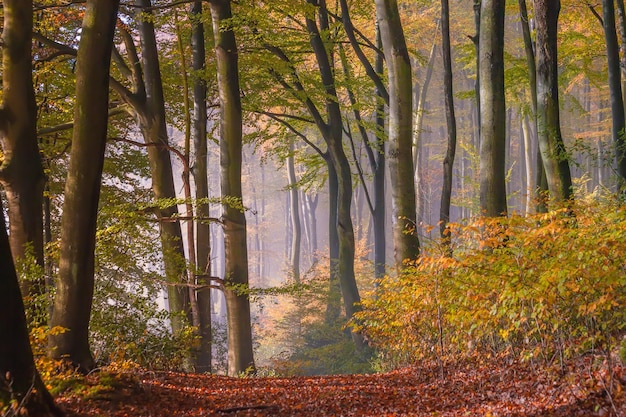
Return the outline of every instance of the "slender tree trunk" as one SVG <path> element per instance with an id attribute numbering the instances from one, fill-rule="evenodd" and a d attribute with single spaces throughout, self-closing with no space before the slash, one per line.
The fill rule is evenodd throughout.
<path id="1" fill-rule="evenodd" d="M 337 226 L 338 204 L 338 181 L 336 171 L 329 157 L 326 157 L 326 161 L 328 172 L 329 213 L 329 259 L 330 263 L 329 296 L 325 314 L 325 322 L 330 325 L 336 322 L 341 312 L 341 293 L 339 273 L 339 235 Z"/>
<path id="2" fill-rule="evenodd" d="M 611 103 L 612 125 L 612 134 L 615 150 L 617 171 L 619 178 L 618 188 L 623 188 L 626 184 L 626 142 L 624 138 L 626 123 L 624 111 L 624 103 L 622 93 L 621 75 L 618 40 L 615 25 L 615 13 L 614 0 L 602 0 L 604 33 L 607 47 L 608 73 L 608 80 Z"/>
<path id="3" fill-rule="evenodd" d="M 412 81 L 411 66 L 396 0 L 375 0 L 385 57 L 388 69 L 389 87 L 389 149 L 387 153 L 389 159 L 394 226 L 395 262 L 398 269 L 403 269 L 405 260 L 417 258 L 420 250 L 419 241 L 416 228 L 417 224 L 415 198 L 415 187 L 413 163 L 411 151 L 412 145 Z"/>
<path id="4" fill-rule="evenodd" d="M 239 86 L 239 73 L 237 47 L 234 31 L 223 25 L 232 17 L 231 0 L 210 0 L 210 6 L 214 33 L 220 103 L 220 157 L 222 198 L 232 199 L 242 203 L 242 183 L 241 179 L 242 161 L 242 113 Z M 223 204 L 224 243 L 226 256 L 225 283 L 224 293 L 227 301 L 228 317 L 228 339 L 229 375 L 255 372 L 253 352 L 250 301 L 248 291 L 248 266 L 246 221 L 245 214 L 241 209 L 228 204 Z"/>
<path id="5" fill-rule="evenodd" d="M 572 184 L 568 158 L 561 135 L 559 109 L 557 47 L 557 28 L 560 5 L 560 0 L 535 0 L 535 7 L 537 30 L 537 126 L 538 140 L 541 151 L 549 191 L 553 200 L 563 203 L 572 198 Z"/>
<path id="6" fill-rule="evenodd" d="M 196 75 L 193 82 L 193 109 L 191 129 L 191 133 L 195 155 L 194 179 L 197 205 L 196 238 L 196 259 L 198 274 L 206 276 L 211 274 L 211 262 L 210 225 L 207 220 L 210 216 L 210 208 L 207 200 L 209 196 L 208 181 L 207 126 L 207 88 L 203 77 L 199 75 L 205 68 L 206 53 L 204 37 L 205 32 L 202 20 L 202 1 L 194 1 L 190 8 L 190 15 L 192 22 L 191 44 L 192 52 L 192 69 Z M 200 347 L 196 363 L 196 372 L 212 372 L 212 351 L 211 295 L 210 282 L 207 278 L 198 278 L 196 284 L 205 285 L 197 293 L 200 328 Z"/>
<path id="7" fill-rule="evenodd" d="M 524 214 L 531 214 L 535 192 L 533 192 L 535 181 L 533 173 L 532 154 L 533 146 L 531 138 L 531 127 L 528 115 L 523 115 L 522 118 L 521 125 L 523 137 L 523 142 L 526 177 L 526 200 Z"/>
<path id="8" fill-rule="evenodd" d="M 385 183 L 386 153 L 386 143 L 381 141 L 375 154 L 375 168 L 373 181 L 374 191 L 374 211 L 373 215 L 374 243 L 374 247 L 375 279 L 382 279 L 386 273 L 386 214 Z M 383 91 L 377 88 L 376 92 L 377 100 L 375 119 L 376 125 L 376 132 L 381 133 L 385 131 L 385 100 L 383 96 Z M 377 54 L 375 62 L 375 71 L 381 78 L 384 71 L 384 63 L 383 56 Z M 377 46 L 382 47 L 382 41 L 378 24 L 377 25 Z"/>
<path id="9" fill-rule="evenodd" d="M 533 127 L 534 128 L 527 132 L 533 134 L 530 138 L 532 144 L 537 143 L 537 82 L 536 63 L 534 47 L 531 35 L 526 0 L 518 0 L 520 11 L 520 21 L 522 29 L 527 64 L 529 72 L 529 84 L 531 95 L 531 104 Z M 546 212 L 546 208 L 544 198 L 547 188 L 547 183 L 540 149 L 537 145 L 536 158 L 536 176 L 534 180 L 534 191 L 530 193 L 530 182 L 529 185 L 529 191 L 531 197 L 536 199 L 535 211 L 540 212 Z"/>
<path id="10" fill-rule="evenodd" d="M 441 16 L 442 47 L 444 67 L 444 90 L 446 119 L 448 134 L 447 148 L 443 163 L 443 180 L 440 215 L 440 234 L 443 242 L 449 244 L 451 240 L 450 232 L 448 228 L 448 224 L 450 220 L 450 212 L 453 178 L 453 165 L 456 151 L 457 133 L 453 91 L 453 80 L 450 39 L 450 21 L 448 0 L 441 0 Z"/>
<path id="11" fill-rule="evenodd" d="M 39 265 L 43 267 L 43 229 L 42 212 L 44 177 L 43 167 L 37 140 L 37 109 L 32 79 L 32 0 L 3 0 L 2 60 L 2 90 L 3 102 L 0 111 L 0 119 L 4 121 L 0 127 L 0 141 L 2 145 L 3 159 L 0 169 L 0 181 L 5 189 L 8 206 L 10 229 L 9 237 L 13 258 L 16 263 L 24 260 L 29 250 Z M 21 282 L 23 296 L 43 294 L 45 285 L 43 278 L 34 282 Z"/>
<path id="12" fill-rule="evenodd" d="M 77 58 L 76 83 L 76 99 L 71 154 L 64 195 L 63 214 L 61 224 L 61 242 L 59 268 L 51 327 L 59 326 L 65 328 L 65 332 L 52 334 L 49 339 L 51 355 L 56 358 L 66 358 L 84 372 L 92 370 L 96 366 L 90 350 L 88 335 L 94 285 L 95 246 L 98 206 L 107 135 L 108 115 L 109 76 L 110 60 L 119 1 L 105 0 L 92 0 L 87 2 Z"/>
<path id="13" fill-rule="evenodd" d="M 294 282 L 299 283 L 300 281 L 300 263 L 301 241 L 301 225 L 299 207 L 300 207 L 296 174 L 295 173 L 293 140 L 290 140 L 289 147 L 289 155 L 286 162 L 289 188 L 289 197 L 292 231 L 292 242 L 290 262 L 291 269 Z"/>
<path id="14" fill-rule="evenodd" d="M 480 206 L 481 214 L 490 217 L 506 215 L 507 211 L 505 175 L 506 112 L 505 107 L 504 80 L 504 25 L 505 7 L 504 0 L 483 0 L 481 5 L 480 18 L 479 51 L 480 71 L 479 75 L 481 120 L 480 129 Z"/>
<path id="15" fill-rule="evenodd" d="M 152 179 L 152 187 L 156 201 L 176 197 L 165 114 L 164 97 L 153 19 L 139 15 L 139 24 L 145 91 L 145 101 L 138 115 L 140 129 L 146 143 Z M 184 326 L 192 322 L 189 294 L 185 270 L 181 261 L 185 260 L 180 222 L 166 221 L 160 222 L 160 235 L 165 267 L 166 278 L 169 284 L 167 288 L 169 309 L 172 315 L 171 320 L 172 330 L 176 334 L 183 330 Z M 158 219 L 170 219 L 179 214 L 176 204 L 171 206 L 157 209 Z M 142 13 L 150 14 L 151 0 L 137 0 L 137 4 L 143 9 Z"/>

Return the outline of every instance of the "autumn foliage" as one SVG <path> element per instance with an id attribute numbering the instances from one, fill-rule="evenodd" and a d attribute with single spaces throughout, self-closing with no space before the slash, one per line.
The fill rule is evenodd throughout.
<path id="1" fill-rule="evenodd" d="M 588 353 L 607 353 L 620 344 L 626 322 L 626 218 L 626 208 L 612 202 L 588 204 L 580 201 L 575 207 L 527 217 L 513 215 L 509 218 L 479 219 L 471 223 L 452 225 L 452 257 L 447 248 L 433 247 L 399 277 L 385 278 L 363 304 L 363 311 L 356 316 L 355 324 L 379 350 L 389 365 L 413 362 L 427 357 L 444 359 L 477 353 L 508 353 L 517 358 L 543 363 L 563 362 L 567 358 Z"/>

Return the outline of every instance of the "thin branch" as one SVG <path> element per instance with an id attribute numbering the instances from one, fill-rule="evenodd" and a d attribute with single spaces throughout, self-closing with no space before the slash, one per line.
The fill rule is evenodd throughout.
<path id="1" fill-rule="evenodd" d="M 66 130 L 71 130 L 74 126 L 74 122 L 63 123 L 58 125 L 47 127 L 40 129 L 37 133 L 38 136 L 45 136 L 54 133 Z M 128 112 L 128 105 L 121 105 L 116 107 L 109 109 L 108 114 L 109 117 Z"/>
<path id="2" fill-rule="evenodd" d="M 263 114 L 280 123 L 299 137 L 316 152 L 322 157 L 325 158 L 327 153 L 321 151 L 321 149 L 313 143 L 302 133 L 294 127 L 290 123 L 271 113 L 265 112 L 260 112 L 258 113 Z"/>

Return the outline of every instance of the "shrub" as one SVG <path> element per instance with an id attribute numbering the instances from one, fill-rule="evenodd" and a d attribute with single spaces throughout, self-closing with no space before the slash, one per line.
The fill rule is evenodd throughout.
<path id="1" fill-rule="evenodd" d="M 538 358 L 549 361 L 583 351 L 608 349 L 617 343 L 626 323 L 626 224 L 626 209 L 616 204 L 578 204 L 572 211 L 559 210 L 535 216 L 477 220 L 467 225 L 453 225 L 453 254 L 434 246 L 398 277 L 386 277 L 363 303 L 363 309 L 354 320 L 355 327 L 364 333 L 390 362 L 402 358 L 407 363 L 427 356 L 440 358 L 452 355 L 467 354 L 477 349 L 481 352 L 511 352 L 526 358 Z"/>

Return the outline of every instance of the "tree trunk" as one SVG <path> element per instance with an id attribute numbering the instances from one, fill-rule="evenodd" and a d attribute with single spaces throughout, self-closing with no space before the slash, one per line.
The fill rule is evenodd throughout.
<path id="1" fill-rule="evenodd" d="M 144 94 L 144 98 L 135 109 L 144 141 L 148 145 L 147 150 L 151 174 L 153 192 L 156 200 L 176 198 L 167 130 L 164 99 L 153 18 L 143 16 L 151 14 L 151 0 L 137 0 L 137 5 L 141 8 L 138 16 L 141 47 L 141 59 L 144 77 L 142 85 L 136 87 Z M 192 322 L 189 300 L 189 292 L 186 283 L 184 263 L 184 253 L 180 223 L 166 220 L 160 222 L 160 237 L 166 274 L 169 311 L 172 313 L 171 320 L 172 331 L 176 334 L 183 330 L 185 324 Z M 179 215 L 176 204 L 169 207 L 157 209 L 157 218 L 162 219 L 170 219 Z"/>
<path id="2" fill-rule="evenodd" d="M 44 175 L 37 139 L 37 110 L 32 79 L 32 53 L 31 40 L 33 20 L 32 0 L 3 0 L 3 15 L 4 19 L 2 37 L 3 62 L 2 79 L 3 102 L 0 117 L 2 121 L 0 140 L 2 144 L 3 160 L 0 170 L 0 180 L 6 192 L 8 206 L 10 229 L 9 237 L 13 258 L 16 263 L 24 260 L 29 249 L 39 265 L 43 267 L 43 225 L 42 214 Z M 43 278 L 34 282 L 22 282 L 22 292 L 24 296 L 44 293 L 45 284 Z"/>
<path id="3" fill-rule="evenodd" d="M 299 207 L 300 207 L 298 192 L 297 180 L 295 172 L 294 159 L 294 151 L 293 140 L 290 140 L 289 147 L 289 155 L 286 162 L 288 172 L 289 196 L 291 219 L 292 241 L 290 263 L 293 281 L 299 284 L 300 280 L 300 262 L 301 240 L 301 227 Z"/>
<path id="4" fill-rule="evenodd" d="M 529 84 L 531 95 L 531 107 L 532 113 L 533 129 L 526 131 L 530 135 L 531 144 L 537 143 L 537 78 L 535 54 L 531 35 L 526 2 L 525 0 L 518 0 L 520 11 L 520 21 L 522 29 L 526 58 L 529 74 Z M 528 183 L 529 198 L 536 199 L 535 211 L 539 212 L 546 212 L 544 197 L 547 190 L 547 185 L 540 148 L 537 145 L 536 158 L 536 176 L 533 183 Z M 531 184 L 533 184 L 534 190 L 530 189 Z M 528 206 L 526 211 L 530 210 L 530 206 Z"/>
<path id="5" fill-rule="evenodd" d="M 61 224 L 61 241 L 58 280 L 51 323 L 51 327 L 59 326 L 65 328 L 65 332 L 51 335 L 49 339 L 51 355 L 56 358 L 67 358 L 84 373 L 91 370 L 96 366 L 89 347 L 88 333 L 94 286 L 95 243 L 99 197 L 107 136 L 110 57 L 119 1 L 103 0 L 92 0 L 87 2 L 77 58 L 76 83 L 76 99 L 72 143 L 69 166 L 64 195 L 63 214 Z"/>
<path id="6" fill-rule="evenodd" d="M 206 200 L 209 196 L 208 184 L 207 125 L 207 88 L 204 79 L 199 76 L 195 76 L 193 86 L 193 109 L 191 133 L 195 155 L 194 181 L 196 189 L 197 213 L 199 219 L 196 223 L 196 251 L 197 271 L 202 275 L 211 275 L 211 264 L 210 225 L 206 219 L 210 216 L 210 207 Z M 211 290 L 208 286 L 197 291 L 197 298 L 200 320 L 200 348 L 196 363 L 196 372 L 211 372 L 212 353 Z M 201 20 L 202 10 L 202 1 L 194 1 L 190 9 L 192 24 L 191 44 L 192 50 L 192 68 L 196 74 L 204 70 L 206 52 L 204 38 L 204 25 Z M 199 279 L 196 284 L 203 285 L 211 284 L 207 279 Z"/>
<path id="7" fill-rule="evenodd" d="M 440 234 L 444 243 L 449 244 L 451 240 L 450 232 L 448 228 L 448 224 L 450 220 L 450 212 L 453 178 L 453 166 L 456 150 L 457 134 L 453 90 L 453 79 L 451 55 L 449 7 L 448 0 L 441 0 L 441 16 L 442 47 L 444 67 L 444 86 L 445 108 L 448 135 L 447 148 L 443 163 L 443 180 L 440 215 Z"/>
<path id="8" fill-rule="evenodd" d="M 505 175 L 506 112 L 505 107 L 504 80 L 504 25 L 505 7 L 504 0 L 482 0 L 480 15 L 479 56 L 480 114 L 480 206 L 481 214 L 490 217 L 506 215 L 507 211 Z"/>
<path id="9" fill-rule="evenodd" d="M 65 416 L 56 406 L 53 400 L 35 367 L 32 351 L 29 342 L 29 337 L 21 294 L 8 240 L 4 216 L 0 216 L 0 318 L 0 337 L 3 341 L 0 345 L 0 405 L 7 405 L 12 399 L 23 405 L 19 413 L 21 416 L 23 411 L 30 417 Z M 0 213 L 3 207 L 0 200 Z"/>
<path id="10" fill-rule="evenodd" d="M 382 279 L 386 273 L 386 210 L 385 187 L 386 149 L 386 145 L 384 141 L 380 141 L 380 145 L 375 150 L 375 166 L 373 182 L 374 194 L 374 211 L 373 215 L 374 243 L 374 266 L 376 279 Z M 377 101 L 375 118 L 376 126 L 376 132 L 382 134 L 385 128 L 385 102 L 384 95 L 387 92 L 377 88 L 376 93 Z M 382 78 L 384 69 L 384 60 L 382 54 L 377 54 L 375 62 L 375 71 Z M 382 47 L 382 41 L 378 23 L 377 26 L 377 46 Z"/>
<path id="11" fill-rule="evenodd" d="M 220 122 L 220 146 L 221 188 L 222 198 L 233 200 L 242 203 L 242 183 L 241 179 L 242 157 L 242 114 L 239 87 L 238 60 L 237 47 L 234 32 L 223 24 L 232 17 L 230 0 L 211 0 L 210 4 L 215 42 L 218 82 L 221 111 Z M 229 375 L 254 372 L 255 368 L 253 353 L 250 308 L 248 289 L 248 268 L 246 220 L 244 211 L 230 204 L 223 204 L 224 241 L 226 258 L 225 275 L 225 294 L 228 312 L 228 337 Z"/>
<path id="12" fill-rule="evenodd" d="M 326 160 L 328 171 L 329 213 L 329 257 L 330 263 L 329 296 L 325 314 L 325 322 L 330 325 L 334 323 L 340 315 L 341 311 L 341 293 L 339 273 L 339 235 L 337 227 L 338 201 L 338 181 L 336 171 L 329 157 Z"/>
<path id="13" fill-rule="evenodd" d="M 624 131 L 626 124 L 624 109 L 624 103 L 622 94 L 621 75 L 618 40 L 615 25 L 615 13 L 614 0 L 603 0 L 603 22 L 605 38 L 606 42 L 608 66 L 608 79 L 611 103 L 612 123 L 612 135 L 615 148 L 615 156 L 617 169 L 617 173 L 619 177 L 618 190 L 626 185 L 626 142 L 624 139 Z"/>
<path id="14" fill-rule="evenodd" d="M 537 30 L 537 126 L 538 140 L 541 151 L 548 187 L 551 197 L 557 203 L 564 203 L 572 197 L 572 184 L 568 158 L 561 135 L 559 109 L 557 47 L 557 27 L 560 8 L 560 0 L 536 0 L 535 7 Z"/>
<path id="15" fill-rule="evenodd" d="M 420 249 L 416 226 L 417 227 L 414 172 L 411 149 L 412 145 L 412 81 L 411 66 L 396 0 L 376 0 L 375 2 L 385 57 L 388 69 L 389 87 L 389 149 L 387 153 L 389 159 L 394 227 L 394 247 L 396 268 L 402 269 L 406 259 L 413 260 L 418 257 Z"/>

